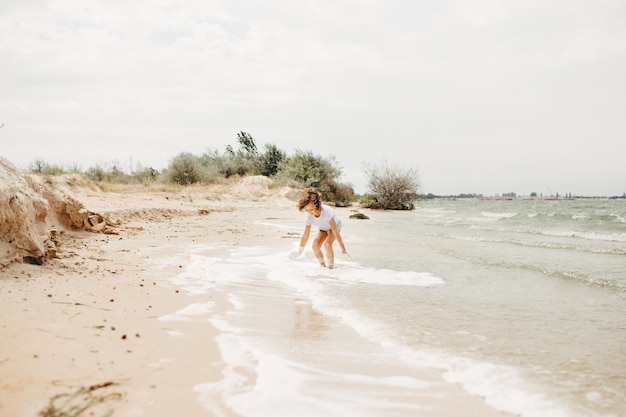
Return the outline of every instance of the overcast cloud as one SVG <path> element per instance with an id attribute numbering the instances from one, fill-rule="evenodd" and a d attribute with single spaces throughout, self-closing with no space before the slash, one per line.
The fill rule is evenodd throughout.
<path id="1" fill-rule="evenodd" d="M 22 168 L 38 157 L 50 163 L 77 165 L 84 169 L 117 161 L 127 168 L 131 161 L 162 170 L 180 152 L 202 153 L 236 145 L 236 133 L 244 130 L 253 136 L 259 148 L 271 143 L 290 153 L 297 149 L 310 150 L 322 156 L 334 155 L 343 168 L 343 180 L 365 192 L 362 163 L 385 161 L 407 167 L 418 167 L 422 174 L 423 191 L 438 194 L 477 193 L 492 195 L 505 192 L 598 195 L 622 195 L 626 188 L 626 2 L 593 0 L 491 1 L 351 0 L 183 0 L 179 1 L 87 0 L 3 0 L 0 4 L 0 125 L 0 154 Z"/>

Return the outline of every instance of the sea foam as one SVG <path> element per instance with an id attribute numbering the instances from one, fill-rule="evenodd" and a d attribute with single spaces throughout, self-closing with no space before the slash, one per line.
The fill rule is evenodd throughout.
<path id="1" fill-rule="evenodd" d="M 264 280 L 292 289 L 293 293 L 304 296 L 316 310 L 341 322 L 408 369 L 440 369 L 448 383 L 459 383 L 471 394 L 483 397 L 494 408 L 530 417 L 542 416 L 561 417 L 565 415 L 560 407 L 552 405 L 539 395 L 532 394 L 514 368 L 450 357 L 441 352 L 419 350 L 405 345 L 381 323 L 343 305 L 328 292 L 328 288 L 345 286 L 422 287 L 445 285 L 444 280 L 428 272 L 420 271 L 399 271 L 366 267 L 350 259 L 338 259 L 333 270 L 319 266 L 310 253 L 296 260 L 288 260 L 289 252 L 265 247 L 233 248 L 227 256 L 207 256 L 196 249 L 188 251 L 186 267 L 171 281 L 193 294 L 199 294 L 213 288 L 227 293 L 234 312 L 242 312 L 248 307 L 245 294 L 239 294 L 240 289 L 257 288 Z M 240 415 L 257 417 L 287 415 L 297 409 L 301 416 L 339 416 L 343 417 L 377 415 L 373 409 L 401 407 L 419 412 L 418 402 L 395 404 L 379 393 L 401 389 L 418 393 L 431 387 L 432 382 L 405 375 L 397 375 L 383 378 L 354 373 L 337 373 L 281 355 L 232 321 L 232 311 L 222 315 L 216 314 L 208 320 L 221 332 L 216 338 L 224 364 L 220 380 L 197 384 L 194 388 L 205 407 L 218 417 L 234 412 Z M 174 315 L 177 319 L 188 319 L 192 316 L 207 314 L 213 307 L 212 303 L 191 304 Z M 373 389 L 377 397 L 365 397 L 362 392 Z"/>

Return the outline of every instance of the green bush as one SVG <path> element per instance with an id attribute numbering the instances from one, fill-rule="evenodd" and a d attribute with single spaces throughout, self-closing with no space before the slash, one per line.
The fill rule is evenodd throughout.
<path id="1" fill-rule="evenodd" d="M 211 174 L 208 176 L 214 179 L 217 177 L 228 178 L 234 175 L 242 176 L 254 174 L 255 170 L 253 161 L 246 158 L 241 154 L 234 152 L 231 147 L 228 147 L 225 153 L 221 155 L 215 150 L 204 153 L 199 159 L 200 164 L 203 166 L 205 172 Z"/>
<path id="2" fill-rule="evenodd" d="M 132 174 L 132 180 L 139 183 L 146 185 L 156 182 L 158 180 L 160 173 L 151 167 L 145 168 L 140 168 Z"/>
<path id="3" fill-rule="evenodd" d="M 131 177 L 125 173 L 115 165 L 108 169 L 108 170 L 99 165 L 95 165 L 97 166 L 90 167 L 85 173 L 86 176 L 93 181 L 98 182 L 110 182 L 117 183 L 126 184 L 131 182 Z"/>
<path id="4" fill-rule="evenodd" d="M 223 155 L 214 150 L 206 152 L 201 158 L 202 164 L 207 168 L 225 178 L 235 175 L 239 176 L 254 175 L 263 175 L 269 177 L 276 174 L 280 163 L 286 158 L 286 154 L 275 145 L 271 144 L 265 146 L 265 153 L 259 154 L 257 146 L 252 136 L 247 133 L 242 131 L 237 134 L 237 139 L 239 146 L 236 151 L 231 145 L 227 145 Z"/>
<path id="5" fill-rule="evenodd" d="M 354 190 L 351 186 L 345 184 L 339 183 L 332 183 L 330 186 L 331 190 L 324 196 L 326 200 L 333 202 L 336 206 L 345 207 L 350 206 L 355 199 L 355 195 Z"/>
<path id="6" fill-rule="evenodd" d="M 113 165 L 113 166 L 107 173 L 107 178 L 105 179 L 107 182 L 111 182 L 124 184 L 128 184 L 130 181 L 130 176 L 126 174 L 119 168 L 115 165 Z"/>
<path id="7" fill-rule="evenodd" d="M 322 194 L 324 200 L 331 202 L 338 206 L 349 206 L 355 199 L 355 195 L 352 187 L 337 181 L 341 174 L 341 170 L 333 155 L 325 158 L 310 151 L 296 150 L 295 154 L 290 157 L 284 156 L 282 160 L 278 165 L 274 180 L 280 184 L 297 188 L 313 187 L 319 190 Z"/>
<path id="8" fill-rule="evenodd" d="M 201 162 L 200 158 L 188 152 L 184 152 L 173 158 L 170 163 L 166 172 L 166 176 L 169 182 L 181 185 L 187 185 L 205 182 L 205 170 Z"/>
<path id="9" fill-rule="evenodd" d="M 257 164 L 257 173 L 264 176 L 271 177 L 277 174 L 279 170 L 280 166 L 283 161 L 287 159 L 287 154 L 283 151 L 273 144 L 265 144 L 265 152 L 258 157 Z"/>
<path id="10" fill-rule="evenodd" d="M 88 169 L 85 173 L 86 176 L 91 180 L 95 182 L 101 182 L 105 180 L 107 176 L 106 171 L 100 165 L 96 165 L 89 168 Z"/>
<path id="11" fill-rule="evenodd" d="M 291 157 L 286 158 L 279 166 L 276 176 L 278 180 L 284 183 L 291 181 L 301 185 L 303 187 L 313 187 L 319 190 L 325 196 L 328 192 L 332 191 L 332 184 L 336 183 L 337 178 L 341 175 L 341 169 L 332 155 L 327 158 L 324 158 L 310 151 L 296 150 L 295 154 Z"/>

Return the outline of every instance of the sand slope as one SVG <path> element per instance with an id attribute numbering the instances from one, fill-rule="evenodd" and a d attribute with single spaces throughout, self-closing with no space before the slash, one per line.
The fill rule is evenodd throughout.
<path id="1" fill-rule="evenodd" d="M 45 179 L 21 173 L 6 160 L 0 160 L 0 260 L 0 415 L 23 417 L 61 415 L 85 408 L 85 415 L 102 416 L 115 409 L 115 416 L 208 416 L 192 390 L 193 384 L 220 378 L 221 358 L 213 338 L 218 332 L 207 322 L 166 322 L 158 319 L 196 302 L 213 301 L 219 309 L 226 301 L 218 293 L 196 298 L 167 285 L 168 278 L 179 272 L 179 265 L 159 265 L 161 259 L 175 257 L 191 245 L 210 245 L 228 248 L 234 245 L 291 245 L 284 238 L 292 238 L 254 221 L 283 216 L 299 218 L 294 202 L 288 198 L 289 189 L 274 188 L 267 178 L 251 177 L 225 184 L 203 187 L 166 187 L 142 190 L 121 188 L 116 192 L 104 192 L 80 174 Z"/>
<path id="2" fill-rule="evenodd" d="M 82 203 L 63 191 L 45 182 L 43 178 L 32 175 L 25 175 L 7 160 L 0 157 L 0 266 L 5 266 L 16 261 L 38 264 L 56 256 L 59 234 L 66 230 L 86 230 L 103 231 L 102 218 L 84 208 Z M 85 178 L 78 175 L 65 177 L 65 181 L 82 181 L 86 187 L 95 187 Z"/>
<path id="3" fill-rule="evenodd" d="M 116 234 L 131 220 L 146 221 L 168 219 L 175 217 L 208 213 L 215 208 L 250 206 L 263 201 L 284 200 L 295 192 L 288 188 L 273 189 L 270 179 L 260 176 L 248 177 L 231 183 L 206 187 L 170 187 L 169 191 L 151 191 L 147 189 L 145 193 L 137 192 L 137 187 L 129 187 L 133 192 L 111 194 L 102 191 L 82 174 L 70 174 L 45 179 L 36 175 L 26 175 L 5 159 L 0 156 L 0 266 L 6 266 L 16 261 L 41 265 L 48 259 L 57 257 L 60 236 L 67 230 Z"/>

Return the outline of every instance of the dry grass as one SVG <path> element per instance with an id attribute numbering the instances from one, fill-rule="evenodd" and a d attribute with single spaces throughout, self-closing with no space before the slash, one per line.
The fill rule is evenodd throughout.
<path id="1" fill-rule="evenodd" d="M 219 192 L 225 190 L 241 181 L 241 178 L 230 178 L 221 180 L 217 182 L 209 184 L 204 184 L 182 185 L 170 183 L 160 183 L 156 182 L 143 184 L 144 183 L 126 183 L 104 182 L 98 183 L 98 186 L 102 191 L 123 194 L 146 193 L 171 193 L 175 194 L 187 191 L 201 192 Z"/>
<path id="2" fill-rule="evenodd" d="M 112 415 L 114 411 L 112 402 L 118 401 L 122 399 L 124 394 L 114 389 L 118 384 L 109 381 L 99 384 L 81 387 L 73 392 L 56 395 L 50 399 L 47 407 L 38 414 L 39 417 L 77 417 L 85 415 L 100 417 L 107 417 Z"/>

